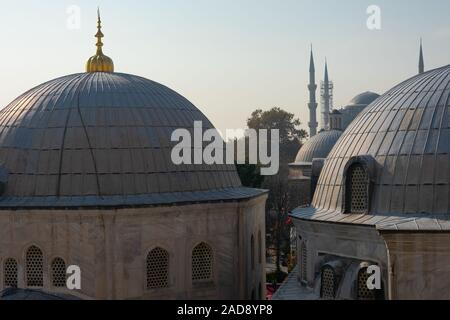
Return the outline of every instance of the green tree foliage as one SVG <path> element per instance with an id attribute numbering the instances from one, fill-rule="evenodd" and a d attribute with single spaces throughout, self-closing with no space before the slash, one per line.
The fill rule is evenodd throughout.
<path id="1" fill-rule="evenodd" d="M 261 188 L 264 180 L 264 178 L 260 173 L 260 169 L 259 165 L 249 164 L 245 164 L 241 165 L 237 165 L 237 170 L 243 186 L 251 188 Z"/>
<path id="2" fill-rule="evenodd" d="M 255 110 L 247 121 L 247 126 L 251 129 L 259 130 L 260 129 L 268 129 L 266 130 L 278 129 L 280 136 L 280 164 L 289 163 L 295 160 L 296 155 L 301 146 L 301 141 L 307 137 L 306 131 L 298 128 L 301 124 L 299 119 L 295 118 L 294 114 L 288 112 L 278 107 L 274 107 L 268 111 L 264 111 L 260 109 Z"/>

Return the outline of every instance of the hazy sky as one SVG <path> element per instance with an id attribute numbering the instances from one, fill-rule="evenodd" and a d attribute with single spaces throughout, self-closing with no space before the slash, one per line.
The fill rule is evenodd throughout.
<path id="1" fill-rule="evenodd" d="M 423 37 L 427 70 L 450 63 L 450 0 L 444 0 L 344 0 L 130 0 L 126 1 L 0 0 L 0 38 L 1 48 L 0 71 L 0 107 L 4 107 L 14 98 L 29 89 L 45 81 L 67 74 L 83 72 L 85 62 L 95 51 L 96 5 L 101 7 L 104 29 L 104 52 L 115 60 L 116 71 L 143 76 L 166 85 L 188 98 L 207 115 L 218 128 L 242 128 L 251 112 L 257 108 L 268 109 L 274 106 L 279 106 L 296 114 L 306 126 L 308 121 L 307 98 L 309 43 L 314 44 L 318 81 L 323 77 L 323 63 L 326 55 L 329 62 L 330 77 L 335 82 L 335 106 L 341 106 L 358 93 L 369 90 L 381 93 L 417 72 L 419 38 Z M 370 31 L 366 26 L 366 9 L 373 3 L 381 8 L 382 30 Z M 69 16 L 66 11 L 72 4 L 81 8 L 81 24 L 79 29 L 72 30 L 66 26 Z"/>

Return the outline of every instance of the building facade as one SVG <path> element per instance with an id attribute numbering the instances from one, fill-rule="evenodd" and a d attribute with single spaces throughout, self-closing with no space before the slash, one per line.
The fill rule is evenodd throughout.
<path id="1" fill-rule="evenodd" d="M 450 137 L 450 66 L 445 66 L 418 75 L 401 83 L 379 98 L 360 114 L 344 133 L 329 155 L 322 170 L 311 207 L 295 209 L 292 215 L 299 237 L 299 279 L 305 290 L 314 292 L 317 298 L 328 299 L 450 299 L 448 277 L 450 270 L 448 248 L 450 205 L 449 199 Z M 381 271 L 381 289 L 369 290 L 367 286 L 368 273 L 366 269 L 376 265 Z"/>
<path id="2" fill-rule="evenodd" d="M 97 52 L 87 63 L 86 72 L 62 77 L 45 83 L 24 93 L 0 112 L 0 291 L 7 288 L 40 289 L 49 292 L 68 294 L 87 299 L 261 299 L 264 295 L 265 273 L 265 211 L 266 191 L 243 188 L 234 165 L 175 165 L 171 160 L 171 152 L 176 144 L 170 140 L 172 132 L 181 128 L 193 133 L 195 121 L 201 121 L 205 130 L 213 127 L 210 121 L 189 101 L 171 89 L 142 77 L 114 72 L 113 60 L 103 54 L 101 22 L 99 17 L 97 39 Z M 81 269 L 81 289 L 72 291 L 66 287 L 67 268 L 73 264 Z"/>

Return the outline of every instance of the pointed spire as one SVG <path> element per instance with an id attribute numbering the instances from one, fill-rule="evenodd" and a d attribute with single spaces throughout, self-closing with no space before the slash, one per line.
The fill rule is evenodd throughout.
<path id="1" fill-rule="evenodd" d="M 97 15 L 98 15 L 97 28 L 98 30 L 96 35 L 95 36 L 97 39 L 97 44 L 96 42 L 97 50 L 97 54 L 101 54 L 102 52 L 103 42 L 102 44 L 102 39 L 104 36 L 104 35 L 101 30 L 102 27 L 101 22 L 100 10 L 98 6 Z"/>
<path id="2" fill-rule="evenodd" d="M 327 60 L 325 57 L 325 71 L 324 80 L 327 84 L 329 82 L 328 69 Z"/>
<path id="3" fill-rule="evenodd" d="M 310 67 L 309 71 L 311 72 L 315 72 L 314 56 L 313 55 L 313 47 L 311 43 L 310 63 Z"/>
<path id="4" fill-rule="evenodd" d="M 422 37 L 420 40 L 420 46 L 419 63 L 419 74 L 423 74 L 425 71 L 424 61 L 423 50 Z"/>
<path id="5" fill-rule="evenodd" d="M 102 23 L 100 14 L 100 10 L 98 7 L 97 13 L 98 17 L 97 24 L 97 32 L 95 36 L 97 39 L 96 47 L 97 47 L 96 55 L 95 55 L 89 59 L 86 65 L 86 72 L 90 73 L 97 72 L 114 72 L 114 64 L 112 59 L 103 54 L 102 48 L 103 46 L 102 37 L 103 39 L 104 35 L 101 30 L 102 28 Z"/>

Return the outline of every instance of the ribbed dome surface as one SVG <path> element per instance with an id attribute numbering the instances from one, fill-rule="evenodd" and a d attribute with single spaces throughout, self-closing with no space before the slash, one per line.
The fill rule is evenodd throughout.
<path id="1" fill-rule="evenodd" d="M 4 197 L 30 197 L 123 196 L 159 193 L 200 191 L 239 187 L 240 182 L 234 167 L 225 165 L 208 166 L 204 165 L 173 165 L 171 159 L 171 148 L 175 143 L 170 142 L 172 131 L 178 128 L 186 128 L 192 132 L 194 121 L 203 121 L 204 128 L 212 128 L 212 124 L 197 108 L 182 96 L 162 85 L 137 76 L 115 73 L 85 73 L 66 76 L 45 83 L 27 92 L 15 100 L 0 113 L 0 161 L 8 172 L 6 189 Z"/>
<path id="2" fill-rule="evenodd" d="M 340 137 L 342 133 L 341 131 L 333 130 L 331 131 L 323 131 L 319 133 L 310 139 L 303 145 L 298 154 L 296 158 L 296 163 L 307 162 L 311 162 L 317 158 L 326 158 Z"/>
<path id="3" fill-rule="evenodd" d="M 371 155 L 376 160 L 376 174 L 372 197 L 371 214 L 395 215 L 402 214 L 441 214 L 450 213 L 450 157 L 450 114 L 449 110 L 450 84 L 450 65 L 417 76 L 404 82 L 390 90 L 367 108 L 352 123 L 331 152 L 322 171 L 312 206 L 320 211 L 342 211 L 342 200 L 344 168 L 350 158 L 356 156 Z"/>

